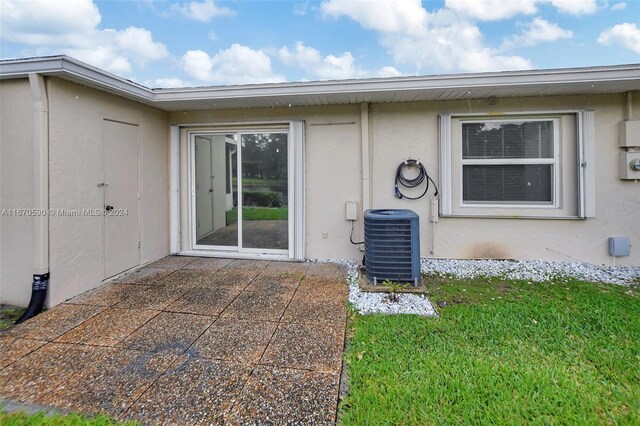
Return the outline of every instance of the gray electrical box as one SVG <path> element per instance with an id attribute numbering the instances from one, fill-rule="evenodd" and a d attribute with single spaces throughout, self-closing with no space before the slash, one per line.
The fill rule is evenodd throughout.
<path id="1" fill-rule="evenodd" d="M 609 237 L 608 242 L 609 240 L 609 254 L 614 257 L 629 256 L 630 254 L 630 239 L 627 237 Z"/>

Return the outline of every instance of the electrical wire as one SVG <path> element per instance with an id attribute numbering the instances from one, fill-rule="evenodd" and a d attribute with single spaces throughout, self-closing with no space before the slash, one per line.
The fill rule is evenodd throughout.
<path id="1" fill-rule="evenodd" d="M 354 242 L 353 237 L 354 225 L 354 221 L 351 221 L 351 227 L 350 238 L 350 242 L 354 245 L 360 245 L 365 243 L 364 241 L 360 242 Z"/>
<path id="2" fill-rule="evenodd" d="M 429 189 L 431 182 L 435 189 L 435 196 L 438 196 L 438 189 L 436 184 L 432 178 L 428 174 L 424 165 L 417 160 L 413 159 L 408 159 L 399 164 L 396 171 L 395 180 L 395 196 L 400 199 L 405 198 L 411 200 L 416 200 L 425 196 Z M 408 196 L 402 193 L 399 187 L 400 186 L 411 189 L 418 187 L 426 182 L 425 188 L 421 195 L 414 197 Z M 414 167 L 418 168 L 418 175 L 413 178 L 408 178 L 404 175 L 403 170 L 405 167 L 410 168 Z"/>

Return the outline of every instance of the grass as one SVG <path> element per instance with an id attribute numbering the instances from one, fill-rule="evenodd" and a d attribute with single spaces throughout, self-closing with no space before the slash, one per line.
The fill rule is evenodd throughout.
<path id="1" fill-rule="evenodd" d="M 243 209 L 243 220 L 287 220 L 288 216 L 288 208 L 286 207 L 277 208 L 261 207 L 247 207 Z M 237 222 L 237 207 L 235 207 L 227 212 L 227 224 L 229 224 Z"/>
<path id="2" fill-rule="evenodd" d="M 0 332 L 5 330 L 12 326 L 17 319 L 23 314 L 26 309 L 9 305 L 0 305 Z"/>
<path id="3" fill-rule="evenodd" d="M 341 425 L 382 424 L 403 425 L 454 424 L 640 424 L 640 289 L 588 283 L 571 280 L 540 284 L 484 279 L 470 281 L 431 279 L 427 285 L 431 299 L 439 308 L 440 318 L 426 318 L 408 315 L 351 315 L 349 346 L 345 355 L 348 363 L 349 390 L 340 407 Z"/>
<path id="4" fill-rule="evenodd" d="M 268 178 L 270 179 L 257 178 L 243 177 L 242 180 L 243 185 L 260 186 L 287 186 L 287 179 L 274 179 Z M 237 186 L 237 179 L 235 176 L 233 179 L 233 184 Z"/>
<path id="5" fill-rule="evenodd" d="M 137 422 L 128 422 L 122 423 L 104 416 L 87 417 L 76 414 L 66 414 L 62 415 L 58 414 L 50 415 L 42 412 L 35 414 L 27 414 L 20 412 L 12 413 L 0 412 L 0 424 L 4 426 L 112 426 L 121 425 L 136 426 Z"/>

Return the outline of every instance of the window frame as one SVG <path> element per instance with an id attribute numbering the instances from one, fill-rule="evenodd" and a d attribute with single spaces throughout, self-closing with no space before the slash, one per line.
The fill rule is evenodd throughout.
<path id="1" fill-rule="evenodd" d="M 546 158 L 527 158 L 523 157 L 507 158 L 483 158 L 465 159 L 461 149 L 459 158 L 455 160 L 460 163 L 458 172 L 461 177 L 461 183 L 464 179 L 464 165 L 552 165 L 552 198 L 551 203 L 532 203 L 516 201 L 512 202 L 465 202 L 463 188 L 460 192 L 459 204 L 463 207 L 479 208 L 483 207 L 500 209 L 505 208 L 511 209 L 516 208 L 540 208 L 555 209 L 559 208 L 560 199 L 560 172 L 561 166 L 560 162 L 561 120 L 558 116 L 545 117 L 541 116 L 514 116 L 507 118 L 496 118 L 489 116 L 474 118 L 463 118 L 459 119 L 460 130 L 466 123 L 513 123 L 517 121 L 536 122 L 553 122 L 553 156 Z M 459 131 L 458 143 L 461 148 L 463 143 L 463 132 Z"/>
<path id="2" fill-rule="evenodd" d="M 498 111 L 467 113 L 439 113 L 437 117 L 439 152 L 439 170 L 438 179 L 440 191 L 438 198 L 439 217 L 525 219 L 581 219 L 594 218 L 596 214 L 596 156 L 595 141 L 596 137 L 595 114 L 593 110 L 537 110 L 535 111 Z M 556 189 L 556 200 L 561 203 L 570 203 L 572 208 L 545 206 L 525 207 L 501 204 L 497 206 L 461 205 L 462 197 L 462 188 L 459 181 L 453 178 L 458 172 L 461 179 L 461 166 L 455 162 L 452 156 L 454 142 L 452 138 L 456 133 L 451 124 L 462 119 L 474 120 L 501 119 L 512 120 L 524 118 L 528 119 L 570 116 L 575 126 L 565 126 L 573 136 L 561 136 L 560 142 L 574 151 L 565 156 L 558 150 L 554 151 L 554 156 L 559 155 L 558 168 L 564 177 L 569 177 L 574 188 L 561 182 L 560 188 Z M 458 187 L 454 189 L 454 180 Z"/>

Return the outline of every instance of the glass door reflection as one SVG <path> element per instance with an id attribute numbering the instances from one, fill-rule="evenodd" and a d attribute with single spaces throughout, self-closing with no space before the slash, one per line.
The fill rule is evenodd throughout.
<path id="1" fill-rule="evenodd" d="M 194 167 L 195 203 L 195 232 L 197 245 L 229 247 L 238 248 L 237 183 L 237 143 L 235 134 L 200 134 L 194 136 Z"/>
<path id="2" fill-rule="evenodd" d="M 240 224 L 242 239 L 242 248 L 255 249 L 288 250 L 288 160 L 287 145 L 288 135 L 285 131 L 272 133 L 242 133 L 241 138 L 241 183 L 242 197 L 240 197 L 242 208 Z"/>

